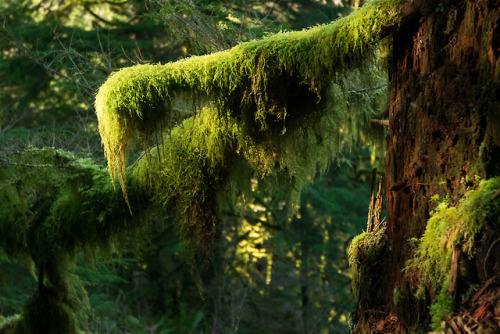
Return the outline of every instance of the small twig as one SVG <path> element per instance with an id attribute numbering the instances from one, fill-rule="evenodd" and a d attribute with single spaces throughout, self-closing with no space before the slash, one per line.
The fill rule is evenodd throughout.
<path id="1" fill-rule="evenodd" d="M 4 167 L 7 166 L 17 166 L 21 167 L 38 168 L 48 168 L 46 167 L 53 168 L 72 168 L 72 166 L 68 166 L 52 165 L 33 165 L 21 163 L 17 163 L 3 162 L 4 161 L 0 162 L 0 166 Z"/>
<path id="2" fill-rule="evenodd" d="M 449 282 L 448 295 L 453 299 L 451 300 L 456 301 L 456 297 L 458 282 L 460 272 L 459 270 L 460 260 L 462 249 L 461 251 L 460 246 L 456 246 L 453 251 L 452 256 L 450 274 Z"/>
<path id="3" fill-rule="evenodd" d="M 375 192 L 377 170 L 375 167 L 372 171 L 372 176 L 371 193 L 369 207 L 368 219 L 367 224 L 367 232 L 370 233 L 373 231 L 374 223 L 374 214 L 376 197 Z"/>
<path id="4" fill-rule="evenodd" d="M 500 197 L 500 188 L 495 194 L 491 196 L 490 201 L 492 201 Z"/>
<path id="5" fill-rule="evenodd" d="M 84 9 L 89 13 L 95 18 L 99 21 L 100 21 L 108 25 L 115 26 L 119 26 L 119 24 L 114 23 L 105 19 L 101 17 L 92 10 L 89 5 L 84 5 Z"/>
<path id="6" fill-rule="evenodd" d="M 385 120 L 371 119 L 371 122 L 377 124 L 384 126 L 389 127 L 389 120 Z"/>
<path id="7" fill-rule="evenodd" d="M 139 161 L 148 153 L 154 148 L 158 146 L 153 146 L 145 150 L 144 151 L 141 155 L 134 163 L 129 169 L 128 172 L 131 172 Z"/>
<path id="8" fill-rule="evenodd" d="M 489 249 L 488 250 L 487 254 L 486 254 L 483 266 L 484 271 L 486 278 L 488 275 L 486 269 L 486 267 L 487 261 L 491 251 L 496 243 L 499 241 L 500 241 L 500 237 L 499 239 L 497 239 L 491 244 Z"/>
<path id="9" fill-rule="evenodd" d="M 361 89 L 357 89 L 351 88 L 348 89 L 348 93 L 361 93 L 369 91 L 377 90 L 382 88 L 387 87 L 387 84 L 383 84 L 378 86 L 373 87 L 369 87 Z"/>
<path id="10" fill-rule="evenodd" d="M 472 299 L 472 303 L 475 303 L 484 292 L 494 281 L 497 277 L 498 276 L 494 276 L 487 281 L 486 282 L 480 290 L 476 293 Z"/>

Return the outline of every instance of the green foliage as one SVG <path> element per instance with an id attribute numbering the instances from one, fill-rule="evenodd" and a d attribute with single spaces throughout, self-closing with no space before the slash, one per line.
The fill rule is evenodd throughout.
<path id="1" fill-rule="evenodd" d="M 453 312 L 454 308 L 454 303 L 447 290 L 448 290 L 449 283 L 448 281 L 444 283 L 439 294 L 435 298 L 434 302 L 429 308 L 432 319 L 431 328 L 434 331 L 442 331 L 441 323 L 444 319 L 443 312 L 449 315 Z"/>
<path id="2" fill-rule="evenodd" d="M 14 259 L 10 259 L 3 255 L 0 259 L 0 265 L 1 269 L 0 274 L 0 305 L 2 305 L 2 314 L 7 315 L 19 313 L 22 309 L 26 301 L 36 290 L 36 282 L 26 265 L 19 262 Z"/>
<path id="3" fill-rule="evenodd" d="M 0 136 L 0 150 L 5 151 L 21 151 L 31 147 L 56 147 L 65 151 L 79 152 L 80 156 L 87 156 L 92 158 L 96 163 L 100 164 L 104 163 L 103 151 L 100 142 L 100 138 L 97 132 L 85 130 L 78 126 L 61 126 L 55 127 L 42 126 L 30 129 L 14 127 L 6 129 Z"/>
<path id="4" fill-rule="evenodd" d="M 227 49 L 241 42 L 263 37 L 267 34 L 276 32 L 281 29 L 288 29 L 297 30 L 320 23 L 328 23 L 342 16 L 346 15 L 351 11 L 350 7 L 336 1 L 299 0 L 289 2 L 245 1 L 239 1 L 225 0 L 216 2 L 204 0 L 147 0 L 154 11 L 150 14 L 164 23 L 168 32 L 176 36 L 184 45 L 187 54 L 202 54 Z"/>
<path id="5" fill-rule="evenodd" d="M 369 190 L 367 186 L 346 177 L 346 171 L 359 172 L 345 163 L 333 164 L 326 173 L 302 190 L 300 207 L 292 217 L 285 207 L 286 193 L 278 191 L 260 192 L 261 180 L 253 195 L 253 199 L 241 209 L 243 218 L 227 213 L 223 217 L 224 227 L 220 243 L 223 258 L 216 277 L 202 276 L 209 285 L 205 297 L 216 302 L 218 313 L 231 315 L 231 322 L 224 316 L 208 314 L 227 326 L 227 332 L 233 332 L 236 327 L 240 333 L 272 333 L 285 330 L 294 333 L 329 331 L 335 333 L 345 333 L 347 317 L 352 308 L 352 296 L 346 288 L 350 282 L 345 249 L 346 242 L 366 223 L 367 206 L 361 203 L 369 202 Z"/>
<path id="6" fill-rule="evenodd" d="M 12 120 L 17 126 L 34 127 L 72 124 L 78 122 L 80 126 L 96 126 L 93 104 L 94 93 L 110 72 L 124 66 L 154 58 L 164 61 L 175 59 L 179 53 L 171 52 L 174 45 L 169 36 L 157 37 L 163 33 L 163 26 L 143 19 L 130 22 L 130 17 L 141 14 L 146 9 L 136 1 L 118 2 L 114 4 L 80 1 L 56 1 L 50 5 L 31 0 L 13 0 L 0 4 L 0 74 L 2 78 L 0 94 L 0 128 L 6 120 Z M 99 12 L 111 24 L 105 24 L 90 13 Z"/>
<path id="7" fill-rule="evenodd" d="M 221 315 L 220 303 L 231 293 L 231 302 L 244 303 L 247 290 L 258 295 L 264 290 L 259 285 L 232 287 L 246 281 L 247 276 L 233 275 L 225 291 L 216 286 L 237 263 L 233 255 L 219 273 L 203 272 L 206 280 L 214 278 L 210 302 L 200 302 L 193 279 L 182 270 L 185 260 L 165 266 L 173 253 L 116 266 L 75 267 L 80 250 L 90 261 L 126 247 L 138 248 L 147 234 L 171 214 L 186 243 L 190 262 L 196 249 L 206 250 L 217 236 L 227 204 L 251 202 L 254 181 L 270 195 L 272 190 L 286 194 L 270 206 L 278 206 L 281 222 L 286 220 L 282 209 L 297 204 L 302 184 L 313 179 L 319 167 L 324 170 L 330 157 L 357 137 L 363 124 L 377 111 L 386 86 L 385 73 L 376 69 L 371 62 L 380 30 L 397 21 L 397 15 L 386 15 L 398 2 L 376 1 L 375 10 L 361 11 L 357 18 L 296 33 L 284 33 L 244 44 L 225 52 L 158 66 L 146 65 L 120 71 L 109 79 L 120 81 L 116 89 L 105 85 L 99 96 L 108 88 L 120 111 L 113 116 L 133 130 L 108 128 L 122 154 L 117 160 L 126 171 L 126 140 L 137 137 L 146 145 L 156 145 L 133 165 L 128 179 L 118 172 L 133 216 L 129 213 L 122 195 L 115 192 L 108 174 L 91 159 L 49 148 L 42 149 L 13 147 L 0 153 L 0 218 L 0 252 L 29 265 L 38 280 L 38 292 L 28 301 L 22 316 L 0 322 L 0 332 L 27 332 L 36 327 L 45 332 L 76 332 L 83 323 L 81 312 L 86 297 L 81 284 L 89 283 L 90 300 L 102 316 L 102 327 L 88 328 L 97 332 L 186 332 L 238 328 L 239 314 L 229 320 Z M 146 58 L 167 59 L 158 50 L 168 50 L 163 39 L 151 41 L 156 25 L 129 26 L 122 21 L 133 15 L 105 16 L 108 40 L 88 23 L 51 26 L 43 10 L 26 14 L 30 1 L 15 0 L 12 8 L 22 6 L 20 13 L 9 9 L 8 23 L 19 22 L 22 28 L 5 30 L 0 70 L 8 78 L 7 89 L 0 91 L 1 102 L 16 111 L 30 110 L 22 125 L 52 124 L 52 118 L 60 124 L 70 124 L 69 109 L 76 108 L 81 119 L 86 117 L 89 98 L 106 73 L 126 63 L 124 56 L 116 56 L 116 48 L 129 49 L 138 44 Z M 351 192 L 310 189 L 301 207 L 294 208 L 298 214 L 289 224 L 298 233 L 286 233 L 286 224 L 265 243 L 277 267 L 267 264 L 270 288 L 262 297 L 250 296 L 241 329 L 255 333 L 254 318 L 261 317 L 254 303 L 267 305 L 266 314 L 278 309 L 277 315 L 286 320 L 291 312 L 296 319 L 317 319 L 302 326 L 313 329 L 342 326 L 349 295 L 334 282 L 347 280 L 345 267 L 328 263 L 327 259 L 342 259 L 342 244 L 351 232 L 347 208 L 353 200 Z M 67 149 L 74 144 L 81 148 L 79 138 L 66 138 L 66 129 L 37 128 L 36 145 L 62 146 L 50 140 L 57 137 Z M 59 0 L 51 17 L 74 16 L 81 1 L 72 1 L 61 9 Z M 262 261 L 249 262 L 254 281 L 266 284 L 268 276 L 260 282 Z M 3 142 L 24 137 L 25 130 L 4 131 Z M 257 248 L 262 241 L 246 234 L 238 236 Z M 80 129 L 84 142 L 86 130 L 92 130 L 92 120 Z M 84 6 L 107 6 L 98 1 L 83 1 Z M 20 300 L 6 296 L 19 313 Z M 293 281 L 280 277 L 278 270 L 289 273 Z M 38 65 L 23 67 L 30 56 Z M 280 320 L 270 317 L 261 322 L 271 321 L 278 327 Z M 122 303 L 124 295 L 132 296 L 130 304 Z M 357 213 L 364 211 L 358 201 L 354 207 Z M 366 73 L 351 69 L 356 66 L 365 67 Z M 37 74 L 34 81 L 23 69 Z M 217 328 L 211 317 L 225 325 Z M 97 153 L 93 144 L 85 151 Z M 12 36 L 20 38 L 22 43 L 17 45 Z M 307 303 L 308 297 L 317 301 Z"/>
<path id="8" fill-rule="evenodd" d="M 148 0 L 153 10 L 151 15 L 164 23 L 169 33 L 175 35 L 184 46 L 187 54 L 202 54 L 227 49 L 242 41 L 261 37 L 268 31 L 276 31 L 276 24 L 259 11 L 240 1 L 213 1 L 199 0 L 195 1 L 189 0 Z"/>

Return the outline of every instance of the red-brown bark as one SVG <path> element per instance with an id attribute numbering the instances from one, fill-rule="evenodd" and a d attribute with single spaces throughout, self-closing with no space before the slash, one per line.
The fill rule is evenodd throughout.
<path id="1" fill-rule="evenodd" d="M 485 178 L 500 175 L 500 0 L 483 0 L 473 1 L 459 0 L 455 1 L 442 1 L 443 7 L 405 24 L 394 34 L 391 73 L 390 132 L 387 145 L 386 170 L 386 180 L 388 219 L 387 230 L 388 241 L 382 256 L 381 279 L 365 305 L 360 305 L 355 313 L 358 332 L 412 332 L 419 328 L 427 330 L 428 308 L 434 296 L 430 292 L 425 300 L 417 300 L 413 297 L 417 283 L 415 277 L 402 271 L 415 249 L 409 239 L 423 235 L 433 205 L 430 199 L 434 195 L 447 196 L 455 203 L 473 183 L 475 176 Z M 403 301 L 395 305 L 393 299 L 394 288 L 404 295 Z M 397 321 L 387 321 L 397 316 Z"/>

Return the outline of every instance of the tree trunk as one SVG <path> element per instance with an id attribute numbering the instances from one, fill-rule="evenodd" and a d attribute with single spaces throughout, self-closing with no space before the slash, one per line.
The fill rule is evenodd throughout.
<path id="1" fill-rule="evenodd" d="M 434 195 L 449 198 L 451 205 L 455 205 L 478 176 L 484 179 L 500 175 L 500 43 L 499 0 L 479 0 L 475 1 L 457 0 L 453 1 L 441 1 L 436 9 L 429 10 L 428 14 L 401 27 L 393 38 L 393 55 L 390 67 L 392 83 L 389 121 L 390 129 L 387 146 L 386 169 L 386 184 L 388 219 L 386 234 L 388 240 L 381 256 L 380 280 L 364 304 L 360 304 L 353 317 L 357 332 L 405 332 L 428 331 L 429 312 L 428 308 L 434 297 L 429 291 L 424 301 L 415 299 L 416 278 L 402 271 L 416 248 L 409 239 L 422 237 L 433 206 L 431 199 Z M 398 304 L 393 303 L 395 291 L 404 296 Z"/>

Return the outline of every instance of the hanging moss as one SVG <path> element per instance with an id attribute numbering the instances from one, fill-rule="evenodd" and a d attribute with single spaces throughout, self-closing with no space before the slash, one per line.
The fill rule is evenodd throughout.
<path id="1" fill-rule="evenodd" d="M 99 90 L 96 99 L 96 108 L 99 121 L 99 127 L 112 180 L 117 177 L 124 188 L 126 165 L 126 154 L 129 143 L 134 137 L 153 138 L 158 132 L 170 127 L 181 112 L 191 108 L 180 102 L 191 98 L 190 106 L 196 106 L 198 101 L 212 101 L 217 112 L 223 113 L 227 112 L 261 130 L 273 129 L 275 133 L 290 129 L 287 119 L 317 112 L 316 104 L 329 106 L 332 101 L 323 102 L 331 97 L 332 82 L 341 83 L 342 76 L 355 68 L 362 67 L 368 63 L 384 29 L 395 25 L 399 21 L 398 6 L 402 0 L 374 0 L 352 15 L 328 24 L 297 32 L 281 33 L 262 39 L 241 44 L 229 50 L 204 56 L 194 57 L 163 65 L 141 65 L 123 69 L 113 74 Z"/>
<path id="2" fill-rule="evenodd" d="M 141 192 L 150 194 L 177 217 L 174 221 L 190 252 L 209 247 L 217 234 L 217 224 L 220 207 L 251 192 L 250 182 L 252 177 L 257 177 L 261 186 L 273 189 L 281 188 L 288 194 L 287 205 L 292 210 L 297 202 L 303 183 L 313 178 L 319 168 L 325 168 L 331 156 L 342 148 L 345 142 L 340 132 L 355 136 L 361 120 L 371 114 L 370 107 L 378 98 L 344 93 L 341 89 L 331 89 L 325 103 L 309 105 L 310 110 L 317 110 L 306 117 L 296 117 L 287 129 L 273 128 L 262 131 L 254 122 L 237 117 L 230 111 L 218 111 L 216 105 L 208 105 L 195 116 L 188 119 L 165 134 L 156 146 L 135 163 L 131 179 Z M 352 81 L 356 81 L 356 75 L 351 75 Z M 359 102 L 361 107 L 357 107 L 355 102 Z"/>

